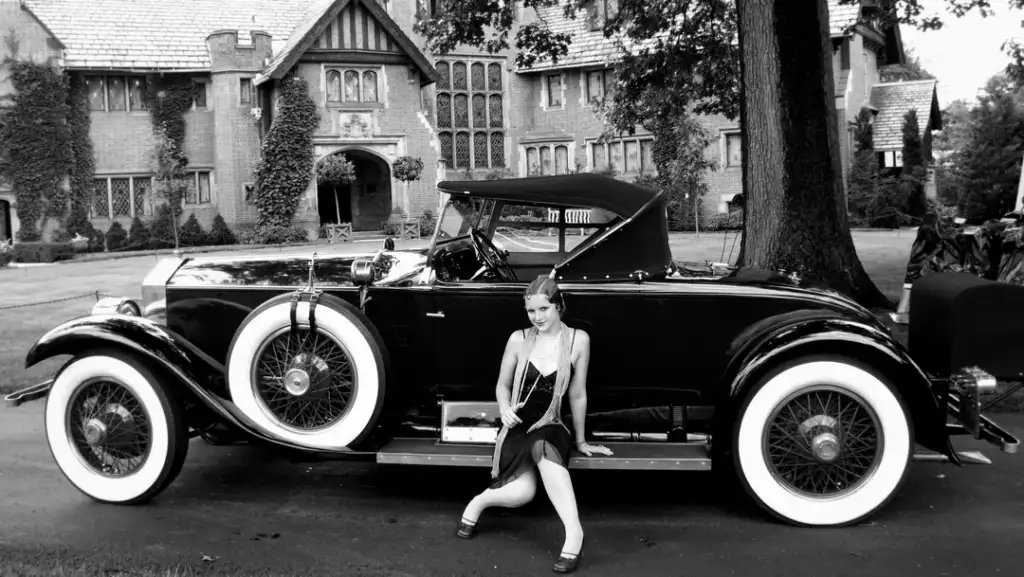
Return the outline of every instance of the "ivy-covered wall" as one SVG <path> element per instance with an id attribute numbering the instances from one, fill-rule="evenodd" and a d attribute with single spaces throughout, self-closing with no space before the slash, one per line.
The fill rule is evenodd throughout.
<path id="1" fill-rule="evenodd" d="M 4 113 L 4 120 L 0 125 L 0 177 L 13 188 L 20 227 L 16 238 L 20 241 L 38 241 L 49 218 L 64 218 L 67 211 L 68 195 L 67 177 L 71 167 L 71 131 L 68 125 L 67 79 L 54 62 L 38 63 L 8 57 L 5 63 L 14 92 L 9 97 L 12 106 Z"/>

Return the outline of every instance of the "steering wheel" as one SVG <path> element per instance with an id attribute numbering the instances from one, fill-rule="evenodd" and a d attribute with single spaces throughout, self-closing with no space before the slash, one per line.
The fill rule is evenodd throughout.
<path id="1" fill-rule="evenodd" d="M 474 280 L 487 270 L 491 270 L 504 282 L 518 282 L 517 276 L 497 247 L 477 228 L 470 229 L 470 238 L 479 260 L 484 264 L 472 277 L 470 280 Z"/>

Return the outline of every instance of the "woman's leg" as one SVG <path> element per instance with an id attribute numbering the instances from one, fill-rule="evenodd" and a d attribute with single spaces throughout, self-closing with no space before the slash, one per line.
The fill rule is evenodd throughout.
<path id="1" fill-rule="evenodd" d="M 583 532 L 580 521 L 573 487 L 568 470 L 564 466 L 544 458 L 538 460 L 538 467 L 546 492 L 556 511 L 565 526 L 566 536 L 562 551 L 570 556 L 576 555 L 582 546 Z"/>
<path id="2" fill-rule="evenodd" d="M 536 470 L 530 469 L 521 474 L 518 478 L 499 488 L 495 489 L 488 488 L 470 501 L 463 513 L 463 521 L 474 525 L 485 509 L 496 506 L 498 507 L 513 508 L 521 507 L 531 501 L 535 496 L 537 484 Z"/>

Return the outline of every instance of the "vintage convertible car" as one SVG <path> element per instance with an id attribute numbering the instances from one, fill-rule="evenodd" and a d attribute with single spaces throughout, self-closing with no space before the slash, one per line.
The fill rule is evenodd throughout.
<path id="1" fill-rule="evenodd" d="M 1022 375 L 1020 357 L 992 350 L 983 328 L 988 317 L 970 317 L 971 306 L 990 312 L 992 299 L 1022 303 L 1021 289 L 967 275 L 932 274 L 915 285 L 910 342 L 922 350 L 907 350 L 872 313 L 836 292 L 804 284 L 793 275 L 755 275 L 673 262 L 668 241 L 665 197 L 651 190 L 596 174 L 578 174 L 524 179 L 441 182 L 443 207 L 428 248 L 396 251 L 390 238 L 383 249 L 360 255 L 260 255 L 169 258 L 158 263 L 143 282 L 141 300 L 118 298 L 99 303 L 92 314 L 63 323 L 40 338 L 27 354 L 27 367 L 56 355 L 73 355 L 52 380 L 12 395 L 14 402 L 46 396 L 46 436 L 57 464 L 78 490 L 103 503 L 142 503 L 167 487 L 179 472 L 193 436 L 216 442 L 239 438 L 313 458 L 371 458 L 382 464 L 490 467 L 499 418 L 494 398 L 498 365 L 509 333 L 528 325 L 523 298 L 525 285 L 540 275 L 554 275 L 565 295 L 567 324 L 590 332 L 592 343 L 588 388 L 587 436 L 612 448 L 614 456 L 573 456 L 571 468 L 649 470 L 725 470 L 763 509 L 786 522 L 810 527 L 855 524 L 876 512 L 896 494 L 914 459 L 987 463 L 978 451 L 955 451 L 951 435 L 971 435 L 1013 454 L 1019 441 L 982 414 L 981 397 L 995 392 L 997 380 Z"/>

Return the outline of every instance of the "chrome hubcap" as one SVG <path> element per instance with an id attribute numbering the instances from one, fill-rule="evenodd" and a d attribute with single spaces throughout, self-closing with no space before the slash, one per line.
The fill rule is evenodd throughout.
<path id="1" fill-rule="evenodd" d="M 283 426 L 296 432 L 305 433 L 321 430 L 341 420 L 346 414 L 357 387 L 354 367 L 346 347 L 321 329 L 314 332 L 302 327 L 296 331 L 284 328 L 271 336 L 258 351 L 253 364 L 253 391 L 266 413 Z"/>
<path id="2" fill-rule="evenodd" d="M 762 441 L 766 464 L 776 480 L 794 492 L 812 497 L 829 498 L 854 490 L 872 476 L 877 468 L 884 446 L 881 427 L 877 417 L 868 404 L 852 392 L 832 386 L 824 385 L 804 389 L 783 400 L 769 418 Z"/>
<path id="3" fill-rule="evenodd" d="M 83 429 L 86 442 L 91 446 L 96 446 L 105 443 L 108 435 L 106 424 L 97 418 L 93 418 L 88 420 Z"/>
<path id="4" fill-rule="evenodd" d="M 838 457 L 840 448 L 837 436 L 831 433 L 824 433 L 814 437 L 811 444 L 814 456 L 818 460 L 825 463 L 834 461 Z"/>
<path id="5" fill-rule="evenodd" d="M 304 369 L 294 368 L 287 372 L 283 379 L 284 383 L 284 387 L 288 393 L 296 397 L 305 395 L 310 390 L 310 378 L 308 374 Z"/>
<path id="6" fill-rule="evenodd" d="M 130 389 L 117 381 L 98 378 L 87 381 L 79 386 L 69 401 L 65 424 L 68 436 L 82 463 L 97 474 L 112 477 L 121 477 L 133 474 L 145 463 L 148 457 L 153 432 L 148 415 L 143 405 Z"/>

